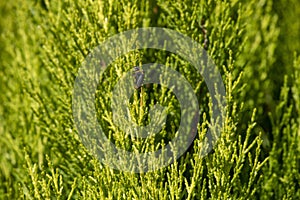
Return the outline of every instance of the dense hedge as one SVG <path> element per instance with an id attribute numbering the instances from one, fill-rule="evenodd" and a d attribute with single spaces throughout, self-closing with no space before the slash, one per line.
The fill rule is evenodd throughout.
<path id="1" fill-rule="evenodd" d="M 46 0 L 18 1 L 10 2 L 0 1 L 0 49 L 0 103 L 0 199 L 180 199 L 300 199 L 300 115 L 300 41 L 300 4 L 298 0 L 278 1 L 265 0 L 221 1 L 178 1 L 174 0 L 140 1 L 115 0 L 103 1 L 50 1 Z M 82 62 L 94 47 L 109 37 L 121 32 L 139 27 L 163 27 L 173 29 L 190 37 L 204 46 L 217 65 L 225 84 L 227 104 L 225 124 L 221 136 L 212 152 L 202 160 L 196 155 L 200 151 L 199 142 L 206 131 L 210 112 L 210 99 L 204 82 L 201 77 L 196 76 L 189 63 L 178 56 L 161 51 L 142 50 L 131 52 L 127 55 L 116 60 L 104 76 L 105 80 L 98 89 L 96 100 L 99 112 L 98 119 L 106 132 L 121 148 L 130 148 L 134 146 L 145 151 L 156 149 L 162 139 L 169 140 L 175 134 L 180 115 L 176 115 L 167 121 L 167 125 L 152 142 L 142 144 L 138 141 L 130 141 L 112 122 L 109 93 L 120 76 L 134 66 L 155 61 L 170 66 L 182 74 L 191 84 L 200 102 L 201 119 L 198 125 L 198 134 L 190 150 L 168 167 L 152 172 L 135 174 L 114 170 L 102 164 L 84 147 L 79 138 L 72 115 L 72 96 L 74 81 Z M 148 110 L 154 103 L 149 100 L 141 106 L 139 95 L 150 96 L 163 105 L 172 105 L 173 112 L 177 113 L 179 108 L 171 91 L 154 86 L 136 93 L 132 100 L 131 114 L 139 124 L 147 123 Z"/>

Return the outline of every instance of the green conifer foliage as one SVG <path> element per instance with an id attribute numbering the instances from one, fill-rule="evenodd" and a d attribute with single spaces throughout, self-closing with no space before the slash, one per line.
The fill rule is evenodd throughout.
<path id="1" fill-rule="evenodd" d="M 126 0 L 81 0 L 73 1 L 45 0 L 25 1 L 17 0 L 9 2 L 0 2 L 0 142 L 0 199 L 300 199 L 300 193 L 300 59 L 299 55 L 300 5 L 297 0 L 282 1 L 260 0 L 230 0 L 170 1 Z M 188 61 L 179 56 L 169 52 L 151 49 L 136 50 L 118 58 L 106 70 L 97 89 L 95 101 L 98 120 L 106 135 L 120 148 L 141 152 L 154 151 L 162 147 L 175 136 L 181 116 L 179 103 L 170 89 L 154 85 L 145 86 L 133 94 L 129 111 L 136 124 L 145 125 L 151 121 L 149 117 L 150 109 L 156 102 L 168 107 L 170 112 L 166 124 L 157 136 L 144 139 L 132 139 L 114 123 L 112 111 L 110 107 L 113 88 L 122 75 L 134 67 L 151 62 L 161 63 L 179 72 L 189 81 L 200 103 L 200 120 L 197 126 L 197 135 L 191 147 L 178 159 L 166 167 L 152 172 L 142 173 L 132 173 L 115 170 L 100 162 L 82 143 L 74 123 L 72 107 L 72 99 L 74 83 L 80 67 L 85 59 L 97 45 L 118 33 L 141 27 L 162 27 L 171 29 L 188 36 L 202 45 L 214 61 L 221 74 L 225 86 L 227 104 L 224 113 L 225 118 L 220 137 L 213 149 L 206 157 L 200 159 L 201 143 L 209 126 L 212 109 L 211 98 L 204 80 L 195 70 Z"/>

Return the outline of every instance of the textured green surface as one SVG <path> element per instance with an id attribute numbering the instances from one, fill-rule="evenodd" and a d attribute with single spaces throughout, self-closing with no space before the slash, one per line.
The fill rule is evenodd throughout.
<path id="1" fill-rule="evenodd" d="M 263 0 L 223 1 L 163 1 L 118 1 L 112 0 L 106 1 L 50 1 L 46 0 L 0 2 L 0 147 L 0 199 L 262 199 L 300 199 L 300 117 L 300 40 L 300 4 L 298 0 L 278 1 Z M 168 65 L 172 63 L 176 68 L 191 83 L 200 101 L 201 120 L 198 126 L 198 135 L 190 150 L 173 164 L 158 171 L 139 174 L 133 174 L 113 170 L 103 165 L 88 152 L 80 141 L 73 122 L 71 105 L 74 80 L 81 63 L 93 47 L 113 35 L 126 30 L 149 26 L 170 28 L 186 35 L 207 46 L 208 52 L 214 60 L 220 71 L 226 88 L 228 104 L 225 125 L 221 137 L 213 151 L 202 160 L 197 157 L 199 141 L 206 131 L 209 112 L 209 100 L 206 87 L 201 77 L 196 76 L 189 64 L 178 56 L 155 50 L 135 51 L 116 60 L 105 75 L 105 80 L 98 90 L 96 101 L 99 111 L 99 122 L 110 137 L 122 148 L 129 149 L 134 146 L 141 151 L 154 150 L 162 139 L 169 140 L 176 132 L 179 115 L 174 115 L 157 137 L 147 143 L 124 139 L 124 133 L 111 123 L 112 115 L 109 106 L 110 100 L 108 93 L 120 75 L 134 66 L 151 62 L 159 62 Z M 141 95 L 152 97 L 164 105 L 171 105 L 175 113 L 179 109 L 176 100 L 170 91 L 153 86 L 152 90 L 145 88 Z M 149 106 L 154 103 L 149 101 L 141 109 L 138 91 L 133 98 L 131 112 L 138 124 L 146 124 Z"/>

